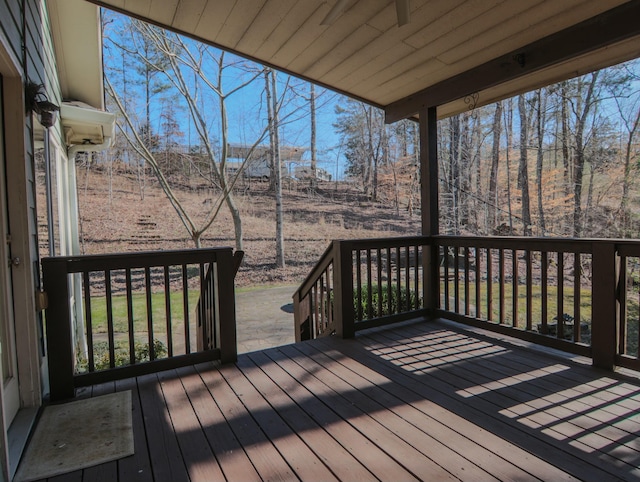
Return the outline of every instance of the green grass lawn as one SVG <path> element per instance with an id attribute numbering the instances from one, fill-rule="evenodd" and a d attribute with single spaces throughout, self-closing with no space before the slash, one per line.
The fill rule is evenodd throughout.
<path id="1" fill-rule="evenodd" d="M 164 291 L 151 294 L 151 313 L 154 334 L 166 333 L 167 324 L 165 295 Z M 145 293 L 132 294 L 132 314 L 134 333 L 148 332 L 147 299 Z M 113 324 L 115 333 L 128 333 L 129 327 L 127 300 L 126 295 L 112 295 Z M 106 298 L 103 296 L 91 298 L 91 312 L 93 334 L 107 333 L 107 319 Z M 170 292 L 170 312 L 172 328 L 178 327 L 184 323 L 183 292 Z M 188 294 L 189 318 L 191 325 L 195 326 L 197 304 L 200 294 L 200 290 L 190 290 Z"/>

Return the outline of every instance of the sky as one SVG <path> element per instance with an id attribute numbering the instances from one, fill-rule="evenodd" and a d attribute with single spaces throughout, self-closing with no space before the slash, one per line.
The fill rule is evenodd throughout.
<path id="1" fill-rule="evenodd" d="M 124 59 L 122 50 L 117 47 L 116 43 L 124 45 L 129 49 L 137 49 L 124 27 L 124 17 L 107 11 L 104 31 L 105 39 L 104 61 L 106 74 L 122 95 L 123 90 L 122 71 L 126 70 L 129 96 L 132 100 L 128 107 L 137 111 L 140 117 L 144 117 L 144 94 L 142 78 L 136 71 L 136 65 L 127 63 L 133 61 L 133 56 L 127 56 L 128 60 Z M 264 79 L 261 75 L 253 82 L 228 97 L 227 103 L 229 130 L 229 142 L 253 144 L 263 130 L 266 118 L 264 90 Z M 281 109 L 280 145 L 309 147 L 311 134 L 310 119 L 308 104 L 303 98 L 309 96 L 309 83 L 278 72 L 278 94 L 282 96 L 285 86 L 289 86 L 289 92 Z M 316 86 L 317 157 L 319 166 L 330 172 L 334 178 L 343 178 L 344 158 L 340 137 L 332 126 L 336 119 L 335 109 L 338 104 L 345 102 L 345 97 Z M 173 107 L 184 134 L 180 144 L 197 145 L 199 141 L 195 127 L 189 125 L 189 116 L 186 107 L 178 108 L 177 96 L 171 97 L 167 91 L 153 96 L 150 109 L 152 130 L 158 133 L 162 130 L 163 114 L 168 108 Z M 227 53 L 224 58 L 230 63 L 242 62 L 241 68 L 228 67 L 225 71 L 223 85 L 227 92 L 254 75 L 246 71 L 259 71 L 261 66 Z M 218 101 L 214 95 L 205 95 L 205 89 L 201 89 L 200 102 L 214 137 L 219 138 L 215 133 L 219 128 Z M 216 72 L 212 69 L 207 74 L 215 80 Z M 184 39 L 193 48 L 197 45 L 193 40 Z M 310 160 L 310 153 L 306 152 L 302 160 Z M 184 76 L 189 79 L 195 77 L 192 72 Z M 217 49 L 209 47 L 217 55 L 221 52 Z M 157 74 L 154 80 L 159 80 L 163 74 Z M 268 144 L 268 137 L 261 143 Z"/>

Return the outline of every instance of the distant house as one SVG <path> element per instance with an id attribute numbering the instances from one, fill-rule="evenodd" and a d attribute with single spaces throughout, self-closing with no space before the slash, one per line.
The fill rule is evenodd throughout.
<path id="1" fill-rule="evenodd" d="M 253 146 L 242 144 L 229 144 L 228 153 L 227 172 L 232 175 L 241 170 L 245 179 L 253 179 L 268 180 L 271 175 L 271 156 L 270 147 L 263 145 Z M 282 146 L 280 149 L 283 176 L 291 176 L 291 165 L 301 164 L 301 157 L 307 149 L 306 147 L 286 146 Z"/>

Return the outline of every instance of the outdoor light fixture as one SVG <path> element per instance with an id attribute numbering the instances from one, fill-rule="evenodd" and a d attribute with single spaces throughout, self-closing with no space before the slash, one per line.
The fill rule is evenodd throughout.
<path id="1" fill-rule="evenodd" d="M 25 87 L 25 98 L 27 111 L 38 114 L 40 124 L 44 127 L 44 147 L 45 181 L 47 212 L 47 220 L 49 244 L 49 256 L 55 256 L 55 244 L 53 214 L 53 203 L 52 180 L 49 129 L 56 123 L 57 117 L 57 113 L 60 109 L 60 107 L 49 101 L 46 95 L 44 86 L 30 81 Z"/>
<path id="2" fill-rule="evenodd" d="M 45 99 L 46 100 L 37 101 L 35 110 L 39 116 L 39 121 L 43 127 L 48 128 L 52 127 L 55 123 L 57 119 L 57 113 L 60 108 L 56 105 Z"/>

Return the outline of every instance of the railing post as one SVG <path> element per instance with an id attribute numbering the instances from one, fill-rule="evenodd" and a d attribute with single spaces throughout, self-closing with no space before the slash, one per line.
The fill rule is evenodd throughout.
<path id="1" fill-rule="evenodd" d="M 348 241 L 333 241 L 334 277 L 334 317 L 337 335 L 343 338 L 353 338 L 355 335 L 355 318 L 353 302 L 353 272 L 352 249 L 352 243 Z"/>
<path id="2" fill-rule="evenodd" d="M 230 251 L 220 252 L 217 256 L 217 301 L 219 313 L 218 319 L 219 327 L 219 343 L 221 354 L 221 363 L 228 363 L 237 361 L 236 313 L 235 308 L 235 298 L 234 281 L 236 269 L 232 252 Z"/>
<path id="3" fill-rule="evenodd" d="M 436 240 L 430 236 L 425 238 L 425 244 L 422 246 L 425 252 L 422 258 L 423 280 L 424 278 L 423 288 L 424 306 L 433 317 L 439 306 L 439 266 L 438 259 L 439 247 Z"/>
<path id="4" fill-rule="evenodd" d="M 619 275 L 619 258 L 616 253 L 615 242 L 599 242 L 595 241 L 593 245 L 592 265 L 593 269 L 592 294 L 592 325 L 591 329 L 592 361 L 594 366 L 613 371 L 615 364 L 618 317 L 619 312 L 618 308 L 617 285 Z"/>
<path id="5" fill-rule="evenodd" d="M 50 392 L 50 397 L 52 401 L 74 398 L 74 351 L 72 335 L 69 282 L 65 259 L 46 258 L 42 260 L 43 280 L 43 286 L 48 298 L 48 305 L 45 310 L 46 324 L 46 335 Z"/>

